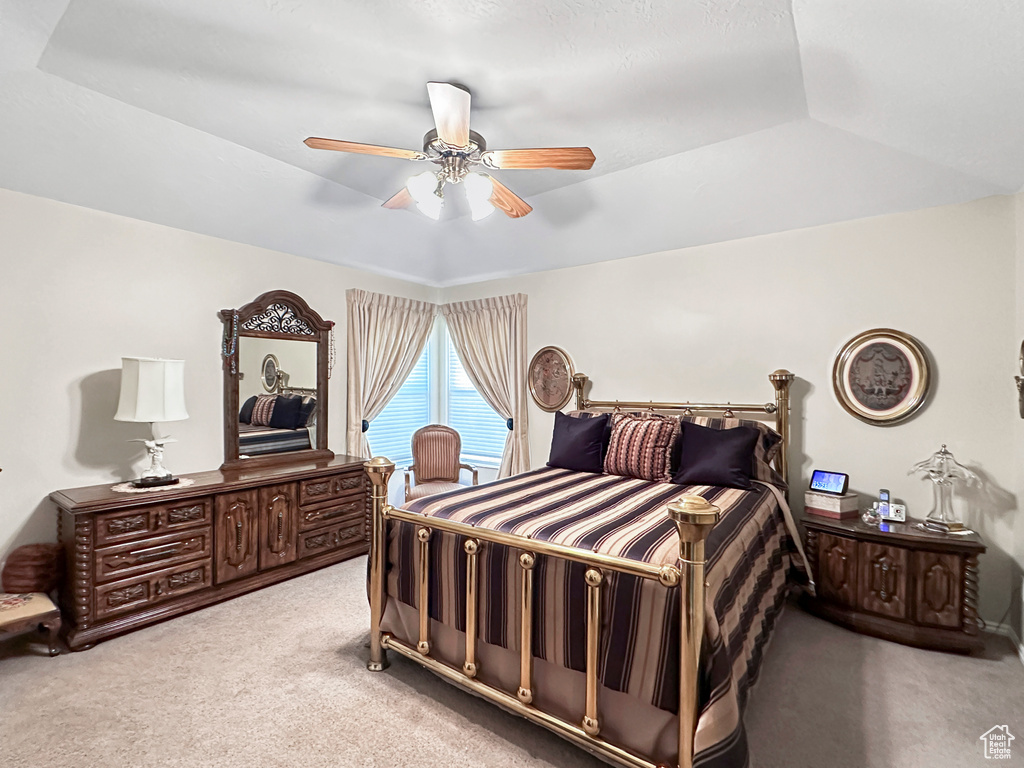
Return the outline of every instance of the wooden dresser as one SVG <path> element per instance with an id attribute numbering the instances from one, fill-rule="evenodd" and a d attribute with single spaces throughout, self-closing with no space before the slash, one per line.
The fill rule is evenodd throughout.
<path id="1" fill-rule="evenodd" d="M 841 521 L 807 515 L 803 521 L 806 532 L 806 554 L 817 585 L 817 597 L 804 597 L 803 604 L 813 613 L 857 631 L 919 647 L 964 652 L 979 650 L 982 646 L 977 609 L 978 583 L 978 556 L 987 549 L 978 534 L 948 535 L 920 530 L 913 521 L 887 524 L 887 531 L 855 520 Z"/>
<path id="2" fill-rule="evenodd" d="M 66 576 L 60 590 L 60 603 L 64 613 L 68 645 L 73 651 L 88 648 L 98 641 L 366 553 L 369 535 L 369 486 L 361 459 L 339 455 L 330 461 L 247 471 L 215 471 L 180 476 L 194 481 L 193 485 L 146 493 L 115 493 L 110 484 L 57 491 L 49 496 L 58 506 L 58 534 L 67 554 Z"/>

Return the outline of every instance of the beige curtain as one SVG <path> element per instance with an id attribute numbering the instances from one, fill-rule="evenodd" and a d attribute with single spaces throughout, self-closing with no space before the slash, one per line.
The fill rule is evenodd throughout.
<path id="1" fill-rule="evenodd" d="M 370 447 L 362 428 L 363 421 L 373 421 L 402 386 L 423 351 L 438 309 L 435 304 L 349 288 L 346 293 L 348 308 L 348 354 L 347 453 L 352 456 L 371 457 Z"/>
<path id="2" fill-rule="evenodd" d="M 527 297 L 524 293 L 505 296 L 447 304 L 442 309 L 453 344 L 469 377 L 486 402 L 505 419 L 512 419 L 512 426 L 507 437 L 498 476 L 501 478 L 527 471 L 530 465 L 528 433 L 526 366 L 526 317 Z"/>

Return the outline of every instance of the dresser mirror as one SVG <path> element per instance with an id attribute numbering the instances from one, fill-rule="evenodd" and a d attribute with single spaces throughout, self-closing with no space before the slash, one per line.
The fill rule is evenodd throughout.
<path id="1" fill-rule="evenodd" d="M 332 459 L 335 454 L 327 448 L 328 428 L 328 383 L 332 358 L 332 321 L 326 321 L 297 295 L 287 291 L 270 291 L 238 309 L 224 309 L 218 313 L 224 325 L 221 351 L 224 365 L 224 433 L 225 459 L 221 469 L 236 469 Z"/>

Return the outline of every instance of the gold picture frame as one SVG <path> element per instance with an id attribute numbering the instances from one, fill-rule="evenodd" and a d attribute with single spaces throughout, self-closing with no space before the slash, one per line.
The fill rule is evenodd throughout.
<path id="1" fill-rule="evenodd" d="M 553 346 L 547 346 L 540 349 L 533 357 L 528 368 L 528 386 L 534 401 L 542 410 L 549 412 L 560 411 L 570 400 L 573 393 L 572 378 L 575 372 L 572 360 L 564 350 Z"/>
<path id="2" fill-rule="evenodd" d="M 840 404 L 848 413 L 867 423 L 877 425 L 893 425 L 906 420 L 919 410 L 927 398 L 931 379 L 928 359 L 920 343 L 910 335 L 889 328 L 876 328 L 858 334 L 844 345 L 834 361 L 832 379 L 834 392 Z"/>

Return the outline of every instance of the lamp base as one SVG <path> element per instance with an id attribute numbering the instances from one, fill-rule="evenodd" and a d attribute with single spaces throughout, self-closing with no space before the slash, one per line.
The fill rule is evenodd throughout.
<path id="1" fill-rule="evenodd" d="M 133 486 L 139 488 L 147 488 L 173 485 L 179 483 L 179 478 L 169 475 L 162 477 L 144 477 L 131 481 Z"/>

